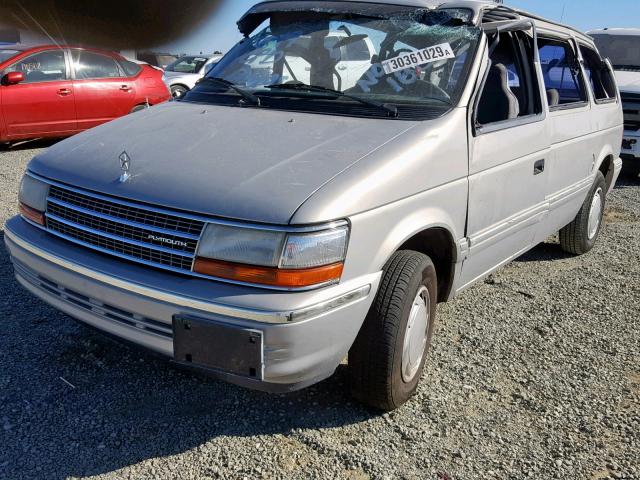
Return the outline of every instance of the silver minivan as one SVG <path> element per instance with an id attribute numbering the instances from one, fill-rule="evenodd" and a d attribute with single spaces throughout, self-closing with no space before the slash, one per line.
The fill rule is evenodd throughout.
<path id="1" fill-rule="evenodd" d="M 294 391 L 328 378 L 346 358 L 353 396 L 384 411 L 399 407 L 415 393 L 432 341 L 437 307 L 558 231 L 563 249 L 578 256 L 592 249 L 602 227 L 605 201 L 621 170 L 622 108 L 611 66 L 601 58 L 591 38 L 577 31 L 492 2 L 450 1 L 435 8 L 428 0 L 344 1 L 276 0 L 255 5 L 237 23 L 244 37 L 184 98 L 128 116 L 59 143 L 31 161 L 20 189 L 20 215 L 7 222 L 5 236 L 19 282 L 36 296 L 73 317 L 100 330 L 236 384 L 272 392 Z M 341 58 L 357 46 L 367 48 L 368 68 Z M 358 69 L 358 79 L 351 79 L 349 68 Z"/>

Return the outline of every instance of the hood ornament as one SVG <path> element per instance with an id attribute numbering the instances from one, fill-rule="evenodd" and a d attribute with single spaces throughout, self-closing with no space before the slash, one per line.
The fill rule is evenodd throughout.
<path id="1" fill-rule="evenodd" d="M 123 183 L 127 181 L 131 176 L 130 171 L 131 159 L 125 150 L 119 155 L 120 165 L 122 173 L 119 179 L 120 182 Z"/>

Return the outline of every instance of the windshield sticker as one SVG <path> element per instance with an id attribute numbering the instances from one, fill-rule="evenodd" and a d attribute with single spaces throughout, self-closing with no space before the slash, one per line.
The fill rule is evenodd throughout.
<path id="1" fill-rule="evenodd" d="M 455 55 L 449 43 L 442 44 L 409 53 L 404 53 L 399 56 L 382 62 L 382 66 L 386 75 L 409 68 L 413 68 L 430 63 L 446 59 L 454 59 Z"/>

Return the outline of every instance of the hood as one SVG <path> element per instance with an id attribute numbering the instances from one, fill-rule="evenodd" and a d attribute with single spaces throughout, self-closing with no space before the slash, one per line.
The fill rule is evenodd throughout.
<path id="1" fill-rule="evenodd" d="M 621 92 L 634 93 L 640 93 L 640 71 L 615 71 L 615 73 L 618 85 Z"/>
<path id="2" fill-rule="evenodd" d="M 192 73 L 176 72 L 164 70 L 164 74 L 166 78 L 193 78 L 196 80 L 202 76 L 201 74 L 197 73 Z"/>
<path id="3" fill-rule="evenodd" d="M 414 122 L 345 117 L 173 102 L 169 102 L 114 121 L 58 143 L 32 160 L 28 169 L 42 176 L 72 185 L 106 194 L 166 207 L 220 217 L 266 223 L 287 224 L 297 209 L 323 185 L 374 150 L 414 126 Z M 119 180 L 121 170 L 119 156 L 126 151 L 131 160 L 131 178 L 122 184 Z"/>

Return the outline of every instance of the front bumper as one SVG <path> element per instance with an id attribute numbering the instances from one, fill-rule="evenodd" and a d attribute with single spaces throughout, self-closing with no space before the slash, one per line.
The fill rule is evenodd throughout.
<path id="1" fill-rule="evenodd" d="M 79 247 L 57 238 L 29 224 L 20 217 L 14 217 L 6 223 L 5 241 L 15 267 L 16 278 L 28 290 L 52 306 L 89 325 L 116 337 L 174 359 L 173 323 L 176 318 L 195 318 L 238 332 L 256 332 L 261 338 L 261 365 L 245 375 L 222 369 L 210 369 L 212 375 L 230 382 L 261 390 L 276 392 L 298 390 L 329 377 L 345 357 L 359 331 L 377 290 L 381 276 L 379 272 L 328 288 L 307 292 L 275 292 L 256 288 L 224 284 L 204 279 L 190 278 L 137 265 Z M 210 344 L 211 349 L 222 349 L 222 340 Z M 232 364 L 243 364 L 243 358 L 234 358 Z M 228 354 L 242 357 L 243 351 L 234 351 Z"/>

